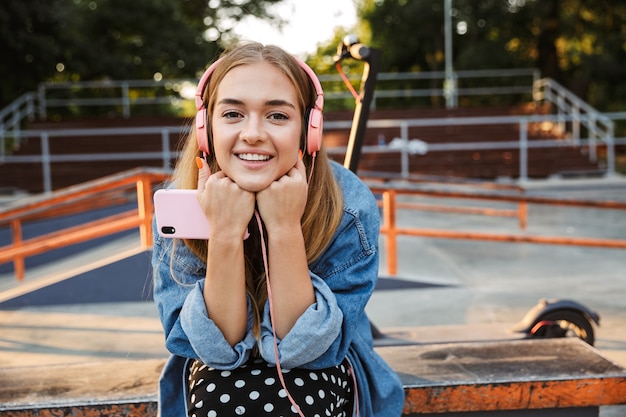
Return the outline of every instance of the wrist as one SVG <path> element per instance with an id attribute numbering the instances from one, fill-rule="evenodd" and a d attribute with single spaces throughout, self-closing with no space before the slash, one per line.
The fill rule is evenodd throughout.
<path id="1" fill-rule="evenodd" d="M 282 222 L 271 227 L 267 227 L 268 234 L 273 241 L 281 240 L 282 241 L 288 241 L 286 242 L 302 239 L 303 235 L 300 223 L 294 224 L 287 224 Z"/>

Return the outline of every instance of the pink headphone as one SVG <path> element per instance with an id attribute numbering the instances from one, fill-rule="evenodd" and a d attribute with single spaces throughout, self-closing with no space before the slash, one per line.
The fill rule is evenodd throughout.
<path id="1" fill-rule="evenodd" d="M 321 147 L 323 128 L 323 118 L 322 113 L 324 102 L 323 91 L 320 83 L 317 77 L 311 68 L 303 61 L 296 57 L 294 57 L 299 66 L 304 70 L 312 82 L 314 86 L 317 96 L 314 107 L 307 109 L 308 115 L 305 120 L 308 124 L 306 133 L 307 153 L 313 156 Z M 196 133 L 199 149 L 204 153 L 209 154 L 208 126 L 208 120 L 207 109 L 203 100 L 203 94 L 208 84 L 211 75 L 221 60 L 222 59 L 218 59 L 204 72 L 198 84 L 195 98 L 195 102 L 197 110 L 196 119 Z"/>

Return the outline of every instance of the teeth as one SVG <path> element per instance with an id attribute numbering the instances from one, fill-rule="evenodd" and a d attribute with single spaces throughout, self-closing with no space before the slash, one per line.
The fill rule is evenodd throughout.
<path id="1" fill-rule="evenodd" d="M 265 161 L 270 159 L 270 155 L 264 155 L 248 153 L 243 153 L 245 154 L 240 154 L 238 155 L 240 159 L 250 161 Z"/>

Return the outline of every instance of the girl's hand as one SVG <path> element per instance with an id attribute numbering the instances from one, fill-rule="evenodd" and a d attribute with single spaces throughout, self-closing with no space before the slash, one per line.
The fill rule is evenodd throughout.
<path id="1" fill-rule="evenodd" d="M 306 169 L 301 158 L 298 158 L 296 165 L 292 168 L 283 176 L 274 182 L 267 188 L 257 193 L 256 199 L 258 206 L 259 213 L 268 231 L 272 231 L 279 228 L 294 227 L 301 228 L 300 222 L 303 215 L 307 200 L 307 184 Z"/>
<path id="2" fill-rule="evenodd" d="M 199 169 L 197 192 L 197 198 L 209 222 L 211 239 L 228 239 L 233 238 L 242 239 L 246 231 L 248 224 L 254 213 L 255 195 L 242 189 L 221 171 L 212 174 L 209 165 L 200 157 L 195 159 Z"/>
<path id="3" fill-rule="evenodd" d="M 233 346 L 244 338 L 247 325 L 247 305 L 245 281 L 245 264 L 243 239 L 246 228 L 254 210 L 255 201 L 254 194 L 244 191 L 221 172 L 212 174 L 207 162 L 198 157 L 196 161 L 199 170 L 197 190 L 197 198 L 210 224 L 210 235 L 207 251 L 205 283 L 203 293 L 207 314 L 222 332 L 226 340 Z"/>

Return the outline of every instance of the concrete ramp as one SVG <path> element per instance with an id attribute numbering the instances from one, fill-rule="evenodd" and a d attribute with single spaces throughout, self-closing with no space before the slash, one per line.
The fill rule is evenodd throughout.
<path id="1" fill-rule="evenodd" d="M 150 252 L 141 248 L 138 233 L 131 233 L 94 247 L 27 269 L 25 278 L 20 283 L 10 271 L 0 275 L 0 310 L 66 304 L 84 304 L 118 302 L 147 301 L 152 299 L 150 263 Z"/>

